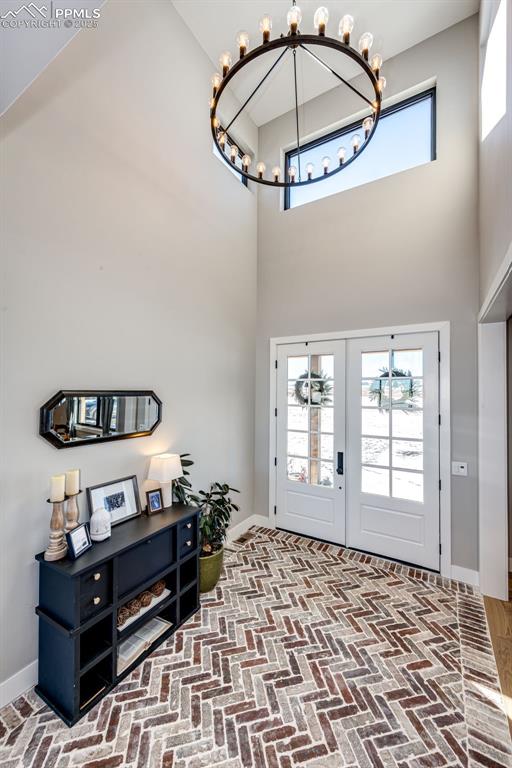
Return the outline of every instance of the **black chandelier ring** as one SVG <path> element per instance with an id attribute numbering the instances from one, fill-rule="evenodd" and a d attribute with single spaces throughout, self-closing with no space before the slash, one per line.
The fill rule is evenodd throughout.
<path id="1" fill-rule="evenodd" d="M 298 31 L 263 43 L 240 57 L 236 63 L 224 72 L 218 86 L 214 85 L 213 94 L 210 104 L 210 119 L 213 141 L 223 160 L 240 175 L 251 181 L 269 186 L 284 188 L 306 186 L 333 176 L 343 170 L 359 157 L 369 144 L 375 133 L 381 113 L 382 89 L 378 71 L 373 70 L 365 57 L 347 43 L 325 35 L 302 34 Z M 307 179 L 292 179 L 280 180 L 279 175 L 274 176 L 273 180 L 264 177 L 263 173 L 253 174 L 245 166 L 239 167 L 235 162 L 238 156 L 229 158 L 223 150 L 226 139 L 230 140 L 229 129 L 284 56 L 288 50 L 292 50 L 295 56 L 297 49 L 301 49 L 315 60 L 367 103 L 371 110 L 372 125 L 365 133 L 363 142 L 353 149 L 353 154 L 347 158 L 340 159 L 339 165 L 331 170 L 324 168 L 324 173 L 314 177 L 309 174 Z M 240 72 L 246 66 L 263 55 L 282 48 L 282 52 L 226 127 L 222 126 L 217 116 L 217 110 L 222 95 L 229 84 Z M 308 48 L 312 45 L 330 48 L 351 59 L 356 63 L 368 78 L 372 86 L 375 98 L 371 101 Z M 298 112 L 297 85 L 295 80 L 297 135 L 297 150 L 300 165 L 300 143 L 298 127 Z M 296 79 L 295 60 L 294 69 Z"/>

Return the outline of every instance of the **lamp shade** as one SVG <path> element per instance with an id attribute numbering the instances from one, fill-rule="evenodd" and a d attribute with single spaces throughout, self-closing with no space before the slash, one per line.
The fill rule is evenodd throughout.
<path id="1" fill-rule="evenodd" d="M 163 483 L 167 483 L 180 477 L 183 475 L 183 471 L 179 454 L 173 454 L 165 453 L 151 457 L 148 479 Z"/>

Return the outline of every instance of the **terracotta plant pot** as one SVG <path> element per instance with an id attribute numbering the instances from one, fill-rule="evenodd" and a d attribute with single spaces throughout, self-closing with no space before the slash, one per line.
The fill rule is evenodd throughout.
<path id="1" fill-rule="evenodd" d="M 213 590 L 219 580 L 222 570 L 224 549 L 222 547 L 220 550 L 209 556 L 200 556 L 199 560 L 200 566 L 200 592 L 205 593 Z"/>

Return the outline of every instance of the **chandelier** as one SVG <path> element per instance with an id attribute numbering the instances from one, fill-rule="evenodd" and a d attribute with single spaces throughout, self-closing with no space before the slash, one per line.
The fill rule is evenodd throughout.
<path id="1" fill-rule="evenodd" d="M 256 183 L 277 187 L 303 186 L 329 178 L 347 167 L 360 156 L 373 137 L 379 121 L 383 91 L 387 81 L 381 76 L 382 58 L 379 54 L 370 55 L 374 35 L 368 32 L 361 35 L 357 50 L 350 45 L 355 20 L 349 15 L 344 15 L 339 24 L 339 37 L 329 37 L 326 33 L 329 16 L 327 8 L 319 7 L 314 15 L 315 34 L 301 34 L 300 29 L 302 14 L 295 0 L 287 15 L 288 33 L 271 40 L 272 20 L 267 14 L 260 20 L 261 44 L 249 51 L 249 34 L 244 31 L 239 32 L 236 39 L 239 53 L 238 59 L 234 64 L 230 52 L 222 53 L 219 60 L 222 74 L 215 73 L 212 78 L 213 95 L 210 101 L 210 118 L 213 140 L 221 156 L 229 166 L 234 166 L 241 175 Z M 299 121 L 299 103 L 297 83 L 297 51 L 304 52 L 365 102 L 364 111 L 368 112 L 362 120 L 362 136 L 356 132 L 351 139 L 352 150 L 347 153 L 346 147 L 339 147 L 334 165 L 329 157 L 323 157 L 321 170 L 315 172 L 314 165 L 309 162 L 302 169 Z M 259 160 L 255 165 L 255 174 L 250 170 L 253 160 L 249 154 L 242 154 L 228 132 L 275 69 L 290 51 L 293 57 L 293 85 L 295 102 L 296 147 L 297 165 L 290 165 L 287 170 L 287 178 L 283 178 L 281 167 L 276 164 L 268 175 L 265 161 Z M 276 51 L 280 53 L 230 121 L 223 125 L 217 114 L 223 92 L 250 62 Z M 353 61 L 369 80 L 373 91 L 373 98 L 367 98 L 354 84 L 343 77 L 311 50 L 312 46 L 321 46 L 331 49 Z"/>

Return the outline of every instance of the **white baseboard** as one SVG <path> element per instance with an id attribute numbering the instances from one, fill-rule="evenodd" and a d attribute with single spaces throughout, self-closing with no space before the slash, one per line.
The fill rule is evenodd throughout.
<path id="1" fill-rule="evenodd" d="M 474 570 L 469 569 L 459 566 L 452 564 L 451 569 L 451 577 L 453 580 L 462 582 L 469 585 L 479 587 L 479 572 Z"/>
<path id="2" fill-rule="evenodd" d="M 228 541 L 234 541 L 253 526 L 269 527 L 269 520 L 267 516 L 257 514 L 253 514 L 236 525 L 232 526 L 228 529 Z"/>
<path id="3" fill-rule="evenodd" d="M 37 682 L 38 662 L 35 660 L 24 668 L 0 684 L 0 708 L 4 707 L 34 686 Z"/>

